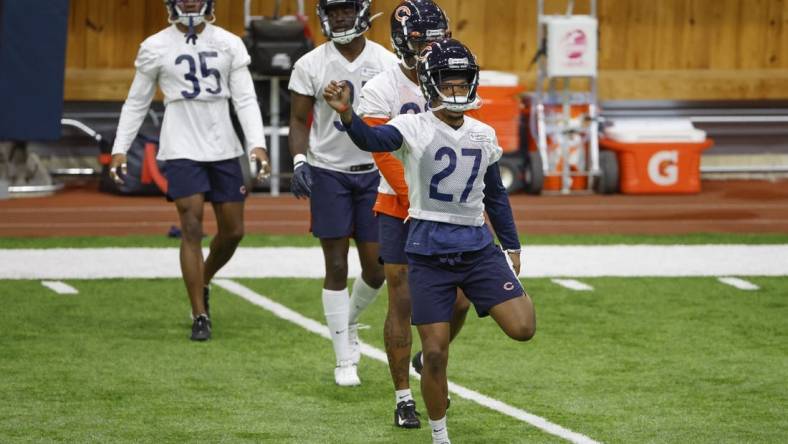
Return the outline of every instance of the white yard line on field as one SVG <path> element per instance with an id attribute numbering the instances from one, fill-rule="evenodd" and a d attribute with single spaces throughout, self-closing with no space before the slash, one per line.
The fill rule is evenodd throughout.
<path id="1" fill-rule="evenodd" d="M 758 286 L 748 281 L 739 278 L 733 277 L 719 277 L 718 279 L 721 283 L 732 286 L 736 288 L 741 290 L 752 291 L 759 290 Z"/>
<path id="2" fill-rule="evenodd" d="M 552 282 L 562 287 L 576 291 L 593 291 L 593 287 L 585 283 L 572 279 L 552 279 Z"/>
<path id="3" fill-rule="evenodd" d="M 467 399 L 490 409 L 527 423 L 545 432 L 578 444 L 596 444 L 595 440 L 551 422 L 546 419 L 530 413 L 451 382 L 449 382 L 449 390 L 458 396 Z M 223 279 L 216 279 L 212 283 L 272 313 L 278 317 L 293 323 L 307 330 L 330 340 L 330 333 L 326 326 L 264 296 L 234 281 Z M 361 341 L 361 350 L 364 355 L 384 363 L 388 363 L 386 353 Z M 412 375 L 418 378 L 417 374 L 411 371 Z"/>
<path id="4" fill-rule="evenodd" d="M 46 287 L 59 294 L 78 294 L 78 290 L 71 286 L 63 282 L 59 281 L 42 281 L 41 284 Z"/>
<path id="5" fill-rule="evenodd" d="M 531 278 L 641 277 L 738 276 L 788 276 L 788 245 L 703 245 L 681 246 L 633 245 L 611 245 L 604 246 L 526 246 L 523 251 L 523 271 L 520 277 Z M 84 249 L 18 249 L 0 250 L 0 279 L 47 279 L 180 278 L 179 254 L 177 248 L 88 248 Z M 277 277 L 322 278 L 324 274 L 324 260 L 320 247 L 301 248 L 284 247 L 280 248 L 239 248 L 233 258 L 219 273 L 219 278 L 258 278 Z M 349 276 L 357 276 L 361 270 L 357 254 L 353 250 L 349 256 Z"/>

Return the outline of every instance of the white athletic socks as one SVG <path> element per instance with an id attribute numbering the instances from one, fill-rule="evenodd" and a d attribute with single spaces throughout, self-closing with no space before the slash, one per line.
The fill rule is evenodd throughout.
<path id="1" fill-rule="evenodd" d="M 380 289 L 371 288 L 360 275 L 355 281 L 353 287 L 350 300 L 349 324 L 354 324 L 358 323 L 358 319 L 361 313 L 374 301 L 378 294 Z"/>
<path id="2" fill-rule="evenodd" d="M 330 331 L 336 358 L 337 364 L 343 361 L 347 361 L 351 359 L 348 335 L 349 297 L 347 289 L 337 291 L 322 289 L 322 299 L 327 325 Z"/>
<path id="3" fill-rule="evenodd" d="M 434 421 L 430 419 L 429 422 L 431 428 L 432 434 L 432 438 L 433 444 L 450 444 L 447 428 L 447 419 L 445 415 L 443 418 Z"/>
<path id="4" fill-rule="evenodd" d="M 396 404 L 398 404 L 401 402 L 410 401 L 408 400 L 413 400 L 411 389 L 406 389 L 402 390 L 396 390 L 395 392 Z"/>

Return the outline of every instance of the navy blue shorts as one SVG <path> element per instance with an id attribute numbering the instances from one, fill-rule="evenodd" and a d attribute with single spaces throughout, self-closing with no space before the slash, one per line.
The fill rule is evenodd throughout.
<path id="1" fill-rule="evenodd" d="M 389 264 L 406 265 L 408 262 L 405 248 L 407 241 L 410 222 L 406 222 L 399 218 L 380 213 L 378 213 L 380 252 L 380 258 L 384 264 Z"/>
<path id="2" fill-rule="evenodd" d="M 354 174 L 338 172 L 311 166 L 313 182 L 310 199 L 311 219 L 312 232 L 315 237 L 323 239 L 334 239 L 352 237 L 358 242 L 378 242 L 378 225 L 372 209 L 376 200 L 380 176 L 377 170 L 367 173 Z"/>
<path id="3" fill-rule="evenodd" d="M 409 264 L 408 282 L 410 287 L 412 306 L 412 325 L 450 322 L 458 288 L 462 289 L 474 306 L 479 317 L 487 317 L 491 308 L 501 303 L 524 294 L 524 289 L 508 264 L 504 252 L 493 243 L 481 250 L 444 256 L 429 256 L 408 254 Z"/>
<path id="4" fill-rule="evenodd" d="M 197 194 L 204 194 L 206 201 L 219 203 L 226 202 L 240 202 L 245 200 L 247 194 L 239 158 L 211 162 L 200 162 L 187 159 L 173 159 L 165 162 L 164 174 L 168 182 L 167 198 L 171 200 L 175 200 Z"/>

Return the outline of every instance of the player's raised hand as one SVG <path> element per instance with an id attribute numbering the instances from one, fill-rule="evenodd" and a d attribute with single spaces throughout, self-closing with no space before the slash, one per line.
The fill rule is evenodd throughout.
<path id="1" fill-rule="evenodd" d="M 264 180 L 270 177 L 271 172 L 271 168 L 267 152 L 264 148 L 260 147 L 256 147 L 251 150 L 250 156 L 250 160 L 255 163 L 257 167 L 256 176 L 256 180 L 259 182 Z"/>
<path id="2" fill-rule="evenodd" d="M 324 90 L 323 96 L 329 106 L 330 106 L 341 115 L 348 113 L 352 110 L 350 103 L 351 97 L 350 98 L 351 90 L 347 83 L 343 81 L 339 82 L 335 81 L 331 81 Z"/>
<path id="3" fill-rule="evenodd" d="M 113 154 L 109 168 L 109 173 L 112 180 L 117 184 L 122 185 L 124 182 L 122 178 L 128 174 L 127 163 L 127 158 L 126 154 L 116 153 L 118 154 Z"/>

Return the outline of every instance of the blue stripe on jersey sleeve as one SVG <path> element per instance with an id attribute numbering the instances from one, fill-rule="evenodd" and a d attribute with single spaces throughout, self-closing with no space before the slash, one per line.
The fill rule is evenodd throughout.
<path id="1" fill-rule="evenodd" d="M 511 250 L 520 249 L 520 243 L 510 204 L 506 190 L 502 183 L 498 163 L 496 162 L 488 167 L 484 179 L 485 185 L 483 202 L 486 210 L 496 234 L 504 249 Z"/>
<path id="2" fill-rule="evenodd" d="M 353 112 L 350 125 L 344 125 L 351 139 L 361 150 L 369 152 L 392 152 L 398 150 L 402 146 L 404 139 L 399 130 L 393 126 L 389 125 L 381 125 L 373 128 L 368 125 Z"/>

